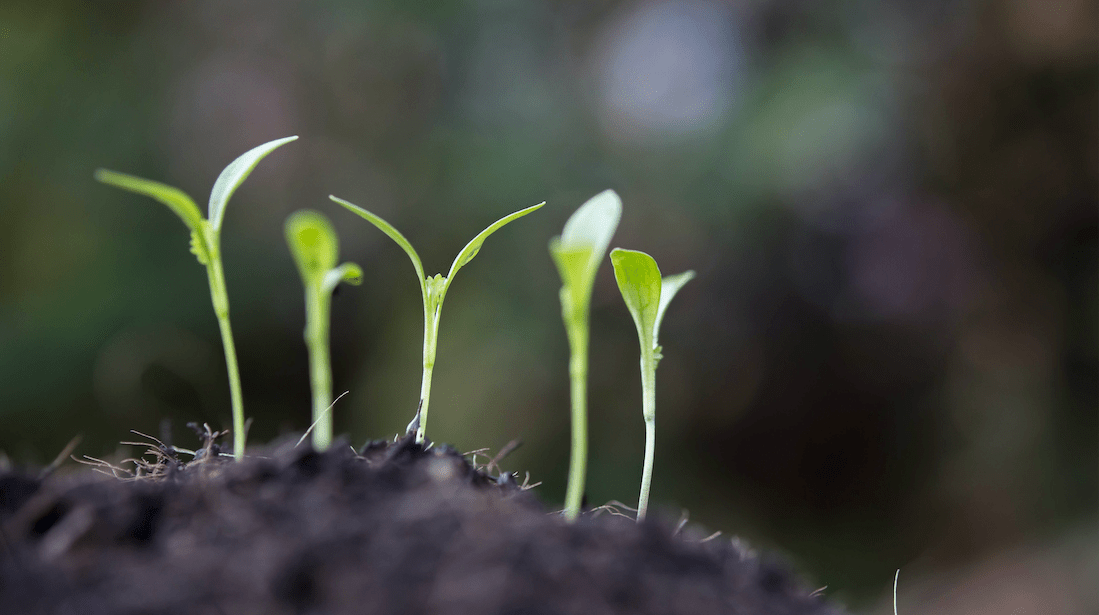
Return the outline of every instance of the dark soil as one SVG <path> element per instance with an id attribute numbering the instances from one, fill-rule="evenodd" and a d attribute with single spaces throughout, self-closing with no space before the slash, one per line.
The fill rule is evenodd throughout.
<path id="1" fill-rule="evenodd" d="M 611 514 L 586 514 L 572 526 L 542 506 L 532 492 L 519 487 L 509 473 L 497 480 L 448 447 L 422 448 L 408 439 L 393 443 L 374 443 L 358 454 L 344 443 L 323 454 L 289 444 L 238 464 L 215 455 L 185 465 L 170 453 L 144 468 L 145 477 L 127 481 L 92 473 L 42 479 L 24 472 L 0 471 L 0 614 L 146 615 L 415 614 L 642 614 L 837 615 L 842 613 L 802 586 L 779 562 L 753 554 L 726 537 L 707 540 L 699 529 L 658 518 L 642 524 Z"/>

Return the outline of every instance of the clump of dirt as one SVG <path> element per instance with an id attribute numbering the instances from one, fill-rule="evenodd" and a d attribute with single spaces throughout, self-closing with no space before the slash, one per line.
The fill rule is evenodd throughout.
<path id="1" fill-rule="evenodd" d="M 140 615 L 421 614 L 543 614 L 568 615 L 643 614 L 838 615 L 842 612 L 801 586 L 779 562 L 751 553 L 729 539 L 707 540 L 701 530 L 654 518 L 641 524 L 613 515 L 585 515 L 574 525 L 545 510 L 531 491 L 521 488 L 508 473 L 496 479 L 447 446 L 426 449 L 410 439 L 370 444 L 357 453 L 344 442 L 321 454 L 289 443 L 236 463 L 211 454 L 185 465 L 166 447 L 153 447 L 157 460 L 145 463 L 140 480 L 121 480 L 89 473 L 43 479 L 24 472 L 0 471 L 0 613 L 22 614 Z M 202 452 L 217 451 L 210 441 Z"/>

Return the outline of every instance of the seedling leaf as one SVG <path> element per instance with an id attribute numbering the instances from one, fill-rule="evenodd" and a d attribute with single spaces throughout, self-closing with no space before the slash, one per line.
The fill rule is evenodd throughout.
<path id="1" fill-rule="evenodd" d="M 672 299 L 683 286 L 695 277 L 695 273 L 692 269 L 682 273 L 668 276 L 663 278 L 661 283 L 660 300 L 656 318 L 653 328 L 653 340 L 655 345 L 658 338 L 661 324 L 667 307 Z"/>
<path id="2" fill-rule="evenodd" d="M 404 236 L 386 221 L 374 214 L 343 199 L 330 195 L 330 199 L 363 218 L 387 235 L 405 251 L 411 260 L 418 277 L 425 302 L 428 300 L 428 295 L 423 266 L 419 256 L 412 246 Z"/>
<path id="3" fill-rule="evenodd" d="M 561 236 L 562 242 L 565 246 L 582 245 L 591 245 L 596 252 L 604 253 L 620 220 L 622 207 L 621 200 L 615 191 L 608 189 L 596 195 L 583 204 L 566 222 Z"/>
<path id="4" fill-rule="evenodd" d="M 305 210 L 294 213 L 288 218 L 285 227 L 287 241 L 302 278 L 312 284 L 319 284 L 326 274 L 335 267 L 338 256 L 338 239 L 330 222 L 318 212 Z"/>
<path id="5" fill-rule="evenodd" d="M 482 231 L 464 247 L 454 260 L 446 278 L 446 283 L 443 290 L 444 295 L 457 270 L 469 263 L 478 253 L 485 240 L 492 234 L 507 224 L 544 206 L 546 202 L 542 203 L 517 211 L 498 220 Z"/>
<path id="6" fill-rule="evenodd" d="M 99 182 L 132 192 L 150 197 L 169 207 L 187 226 L 192 231 L 201 233 L 202 217 L 198 207 L 188 195 L 179 189 L 162 183 L 104 169 L 100 169 L 95 172 L 94 177 Z"/>
<path id="7" fill-rule="evenodd" d="M 589 296 L 596 272 L 620 220 L 622 207 L 621 200 L 614 190 L 606 190 L 591 198 L 568 219 L 561 235 L 550 242 L 550 249 L 565 285 L 573 295 L 573 304 L 586 305 L 585 297 Z"/>
<path id="8" fill-rule="evenodd" d="M 651 349 L 655 343 L 655 328 L 662 302 L 661 291 L 661 275 L 655 260 L 645 252 L 615 248 L 610 255 L 617 283 L 626 304 L 633 318 L 644 347 Z"/>
<path id="9" fill-rule="evenodd" d="M 345 263 L 337 267 L 328 271 L 325 275 L 322 285 L 322 291 L 331 293 L 339 283 L 342 282 L 357 286 L 362 284 L 363 278 L 363 273 L 361 268 L 357 265 L 353 263 Z"/>
<path id="10" fill-rule="evenodd" d="M 298 138 L 296 135 L 266 143 L 250 150 L 231 162 L 221 173 L 214 184 L 210 197 L 208 211 L 208 218 L 216 234 L 220 232 L 226 205 L 232 195 L 245 180 L 260 161 L 275 149 Z"/>

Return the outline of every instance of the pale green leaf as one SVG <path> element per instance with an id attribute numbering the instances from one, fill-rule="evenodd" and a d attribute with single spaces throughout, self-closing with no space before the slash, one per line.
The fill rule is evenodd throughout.
<path id="1" fill-rule="evenodd" d="M 260 161 L 275 149 L 298 138 L 297 135 L 265 143 L 250 150 L 233 161 L 224 169 L 217 179 L 211 192 L 208 210 L 208 218 L 212 225 L 215 233 L 220 233 L 226 205 L 232 195 L 245 180 Z"/>
<path id="2" fill-rule="evenodd" d="M 335 267 L 338 257 L 338 240 L 332 225 L 326 217 L 318 212 L 309 210 L 301 210 L 290 215 L 285 224 L 285 231 L 287 242 L 303 280 L 309 285 L 319 285 L 328 271 Z"/>
<path id="3" fill-rule="evenodd" d="M 354 285 L 361 285 L 363 276 L 362 270 L 356 263 L 344 263 L 337 267 L 326 272 L 321 287 L 324 292 L 330 293 L 342 282 Z"/>
<path id="4" fill-rule="evenodd" d="M 644 252 L 616 248 L 611 251 L 610 257 L 619 289 L 635 323 L 643 348 L 652 349 L 655 344 L 655 330 L 661 299 L 661 277 L 659 269 L 654 259 Z"/>
<path id="5" fill-rule="evenodd" d="M 661 285 L 660 301 L 654 326 L 653 332 L 654 344 L 657 341 L 661 324 L 668 305 L 672 299 L 676 294 L 684 285 L 695 277 L 695 273 L 692 269 L 682 273 L 668 276 L 663 278 Z"/>
<path id="6" fill-rule="evenodd" d="M 596 273 L 619 222 L 622 208 L 621 200 L 613 190 L 607 190 L 590 199 L 575 212 L 565 224 L 562 235 L 551 241 L 550 250 L 561 274 L 565 287 L 572 296 L 574 305 L 586 305 L 589 300 Z"/>
<path id="7" fill-rule="evenodd" d="M 591 256 L 593 249 L 589 247 L 576 247 L 568 249 L 561 246 L 560 236 L 550 240 L 550 252 L 563 283 L 561 294 L 563 307 L 567 313 L 576 310 L 586 310 L 590 297 L 590 284 L 586 285 L 589 275 Z"/>
<path id="8" fill-rule="evenodd" d="M 201 233 L 202 221 L 202 216 L 196 204 L 186 193 L 172 186 L 130 175 L 111 171 L 104 169 L 100 169 L 95 172 L 94 176 L 97 181 L 132 192 L 150 197 L 169 207 L 187 226 L 191 231 Z"/>
<path id="9" fill-rule="evenodd" d="M 424 270 L 420 258 L 412 246 L 404 236 L 386 221 L 374 214 L 343 199 L 330 195 L 330 199 L 363 218 L 372 224 L 388 236 L 404 250 L 411 260 L 416 272 L 424 299 L 426 304 L 428 298 Z"/>
<path id="10" fill-rule="evenodd" d="M 492 234 L 507 224 L 544 206 L 544 202 L 507 215 L 498 220 L 481 232 L 465 246 L 455 259 L 446 277 L 446 285 L 443 289 L 444 295 L 457 270 L 469 263 L 477 254 L 486 239 Z"/>

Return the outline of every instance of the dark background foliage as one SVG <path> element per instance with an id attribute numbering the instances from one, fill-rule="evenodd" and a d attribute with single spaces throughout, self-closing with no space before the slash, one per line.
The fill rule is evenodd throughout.
<path id="1" fill-rule="evenodd" d="M 430 272 L 444 271 L 469 237 L 505 213 L 546 200 L 547 207 L 497 233 L 453 285 L 442 321 L 429 436 L 467 450 L 524 440 L 505 466 L 530 472 L 547 502 L 562 500 L 568 459 L 567 349 L 547 242 L 585 199 L 608 186 L 620 192 L 626 208 L 614 245 L 646 250 L 671 274 L 692 267 L 700 273 L 668 310 L 658 382 L 658 446 L 653 498 L 670 511 L 788 554 L 831 595 L 856 607 L 885 612 L 893 570 L 901 568 L 902 613 L 1095 613 L 1097 469 L 1097 8 L 1086 0 L 741 2 L 377 1 L 39 2 L 4 1 L 0 9 L 0 448 L 17 463 L 48 463 L 76 433 L 84 436 L 76 454 L 111 455 L 132 428 L 192 444 L 185 422 L 230 425 L 226 375 L 204 273 L 187 251 L 187 233 L 164 207 L 91 181 L 100 165 L 178 185 L 203 204 L 220 168 L 248 148 L 292 133 L 302 136 L 264 161 L 227 208 L 223 249 L 253 444 L 307 427 L 309 414 L 302 292 L 280 230 L 288 213 L 304 206 L 328 213 L 341 233 L 343 258 L 363 265 L 366 285 L 342 289 L 333 304 L 333 354 L 337 428 L 355 443 L 400 432 L 413 413 L 420 380 L 421 302 L 406 258 L 388 238 L 326 200 L 333 193 L 379 213 L 410 237 Z M 636 502 L 643 444 L 636 336 L 606 265 L 594 290 L 589 500 Z"/>

